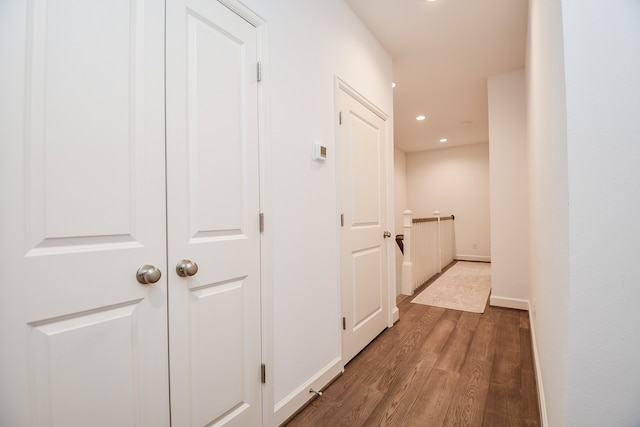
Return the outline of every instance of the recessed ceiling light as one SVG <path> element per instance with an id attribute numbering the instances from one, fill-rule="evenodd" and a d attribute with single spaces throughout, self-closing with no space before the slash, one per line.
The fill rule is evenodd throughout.
<path id="1" fill-rule="evenodd" d="M 422 115 L 418 115 L 416 118 L 416 120 L 421 121 L 422 121 L 426 119 L 426 116 Z"/>
<path id="2" fill-rule="evenodd" d="M 434 2 L 438 0 L 436 0 L 424 0 L 427 2 Z"/>
<path id="3" fill-rule="evenodd" d="M 446 143 L 448 140 L 445 138 L 443 138 L 438 141 L 441 143 Z"/>
<path id="4" fill-rule="evenodd" d="M 392 82 L 391 87 L 394 88 L 396 87 L 396 83 L 394 82 Z"/>

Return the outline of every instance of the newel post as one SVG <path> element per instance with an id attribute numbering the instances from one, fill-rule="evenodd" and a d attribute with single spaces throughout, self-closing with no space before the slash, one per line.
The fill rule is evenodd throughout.
<path id="1" fill-rule="evenodd" d="M 402 294 L 407 295 L 413 295 L 413 265 L 411 255 L 411 228 L 413 227 L 412 216 L 413 215 L 411 210 L 405 210 L 403 213 L 403 222 L 404 244 L 404 256 L 402 266 Z"/>
<path id="2" fill-rule="evenodd" d="M 442 256 L 441 233 L 441 227 L 440 212 L 437 210 L 433 212 L 433 216 L 437 217 L 437 247 L 438 269 L 438 273 L 442 273 Z"/>

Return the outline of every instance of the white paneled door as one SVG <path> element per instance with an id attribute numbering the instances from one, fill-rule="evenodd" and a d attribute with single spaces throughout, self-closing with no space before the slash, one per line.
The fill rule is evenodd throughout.
<path id="1" fill-rule="evenodd" d="M 259 226 L 258 125 L 256 28 L 217 1 L 208 0 L 169 0 L 167 12 L 167 159 L 169 268 L 174 270 L 169 286 L 169 321 L 172 411 L 174 425 L 204 426 L 217 423 L 241 426 L 255 426 L 261 423 L 260 353 L 260 231 Z M 198 272 L 190 277 L 175 277 L 175 267 L 182 258 L 198 264 Z"/>
<path id="2" fill-rule="evenodd" d="M 340 82 L 337 97 L 337 104 L 339 113 L 338 142 L 340 165 L 340 190 L 341 230 L 340 234 L 341 252 L 341 302 L 343 318 L 342 357 L 344 365 L 360 351 L 388 325 L 389 313 L 388 261 L 387 234 L 387 124 L 384 115 Z"/>
<path id="3" fill-rule="evenodd" d="M 258 155 L 255 27 L 214 1 L 186 5 L 180 0 L 159 1 L 13 1 L 0 2 L 0 216 L 0 343 L 0 425 L 98 426 L 227 425 L 260 425 L 261 410 L 260 365 L 260 300 L 258 206 Z"/>

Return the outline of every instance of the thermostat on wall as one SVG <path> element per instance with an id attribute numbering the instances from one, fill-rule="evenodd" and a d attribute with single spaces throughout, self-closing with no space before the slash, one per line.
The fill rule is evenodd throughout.
<path id="1" fill-rule="evenodd" d="M 313 160 L 320 161 L 325 161 L 327 158 L 327 147 L 323 146 L 318 143 L 314 143 L 313 146 L 313 152 L 312 156 Z"/>

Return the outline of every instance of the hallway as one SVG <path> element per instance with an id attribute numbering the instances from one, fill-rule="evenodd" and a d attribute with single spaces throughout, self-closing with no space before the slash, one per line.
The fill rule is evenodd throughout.
<path id="1" fill-rule="evenodd" d="M 323 396 L 315 399 L 290 422 L 287 426 L 430 426 L 453 425 L 476 426 L 539 426 L 539 414 L 532 356 L 528 312 L 489 306 L 482 315 L 411 303 L 411 297 L 399 302 L 400 320 L 394 327 L 386 330 L 345 367 L 345 372 L 324 390 Z M 414 295 L 418 294 L 424 287 L 420 287 Z"/>

